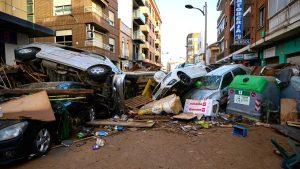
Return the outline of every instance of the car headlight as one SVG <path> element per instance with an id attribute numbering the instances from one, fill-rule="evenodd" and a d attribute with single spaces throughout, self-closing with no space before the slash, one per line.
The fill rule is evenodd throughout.
<path id="1" fill-rule="evenodd" d="M 2 141 L 12 139 L 17 137 L 22 133 L 24 132 L 28 124 L 28 122 L 24 121 L 25 122 L 21 122 L 7 127 L 0 130 L 0 141 Z"/>
<path id="2" fill-rule="evenodd" d="M 176 83 L 178 81 L 176 79 L 172 79 L 167 85 L 172 85 Z"/>

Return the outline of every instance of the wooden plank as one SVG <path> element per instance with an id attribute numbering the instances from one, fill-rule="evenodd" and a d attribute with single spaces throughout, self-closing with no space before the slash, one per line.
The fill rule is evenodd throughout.
<path id="1" fill-rule="evenodd" d="M 94 92 L 94 90 L 92 89 L 70 89 L 66 90 L 62 89 L 50 89 L 45 91 L 48 93 L 46 94 L 51 95 L 80 95 L 93 94 Z M 0 95 L 9 94 L 16 94 L 20 95 L 34 93 L 40 92 L 46 90 L 44 89 L 4 89 L 0 90 Z"/>
<path id="2" fill-rule="evenodd" d="M 297 113 L 297 101 L 294 99 L 281 99 L 281 109 L 280 114 L 281 124 L 285 124 L 288 121 L 297 121 L 298 116 Z"/>
<path id="3" fill-rule="evenodd" d="M 290 126 L 300 128 L 300 122 L 287 121 L 287 125 Z"/>
<path id="4" fill-rule="evenodd" d="M 129 122 L 118 122 L 107 120 L 96 120 L 94 121 L 86 123 L 93 126 L 121 126 L 128 127 L 145 128 L 149 128 L 154 127 L 152 126 L 156 123 L 154 122 L 133 122 L 135 121 Z"/>
<path id="5" fill-rule="evenodd" d="M 181 114 L 173 116 L 174 119 L 185 120 L 191 120 L 196 118 L 198 116 L 193 113 L 181 113 Z"/>

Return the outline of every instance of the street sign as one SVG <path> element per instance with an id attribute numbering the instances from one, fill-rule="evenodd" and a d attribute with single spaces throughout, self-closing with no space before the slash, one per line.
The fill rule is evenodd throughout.
<path id="1" fill-rule="evenodd" d="M 258 54 L 256 53 L 250 53 L 248 54 L 244 54 L 244 60 L 250 60 L 258 58 Z"/>
<path id="2" fill-rule="evenodd" d="M 243 37 L 243 21 L 244 5 L 244 0 L 234 0 L 235 5 L 234 6 L 234 38 L 235 42 L 237 40 L 241 40 Z"/>
<path id="3" fill-rule="evenodd" d="M 234 40 L 234 45 L 249 45 L 250 43 L 250 39 L 237 39 L 239 40 Z"/>
<path id="4" fill-rule="evenodd" d="M 240 61 L 245 59 L 244 58 L 243 54 L 233 54 L 232 59 L 232 60 L 236 61 Z"/>

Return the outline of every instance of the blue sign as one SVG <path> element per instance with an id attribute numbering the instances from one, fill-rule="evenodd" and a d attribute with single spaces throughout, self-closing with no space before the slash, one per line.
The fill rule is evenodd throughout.
<path id="1" fill-rule="evenodd" d="M 234 0 L 235 4 L 234 5 L 234 25 L 235 23 L 234 28 L 234 38 L 235 42 L 237 40 L 241 40 L 243 37 L 243 21 L 244 5 L 244 0 Z"/>

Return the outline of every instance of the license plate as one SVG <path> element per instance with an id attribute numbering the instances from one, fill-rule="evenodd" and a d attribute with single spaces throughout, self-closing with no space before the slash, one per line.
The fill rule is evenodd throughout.
<path id="1" fill-rule="evenodd" d="M 234 99 L 234 103 L 246 105 L 249 105 L 250 103 L 250 97 L 249 96 L 239 95 L 235 94 Z"/>

